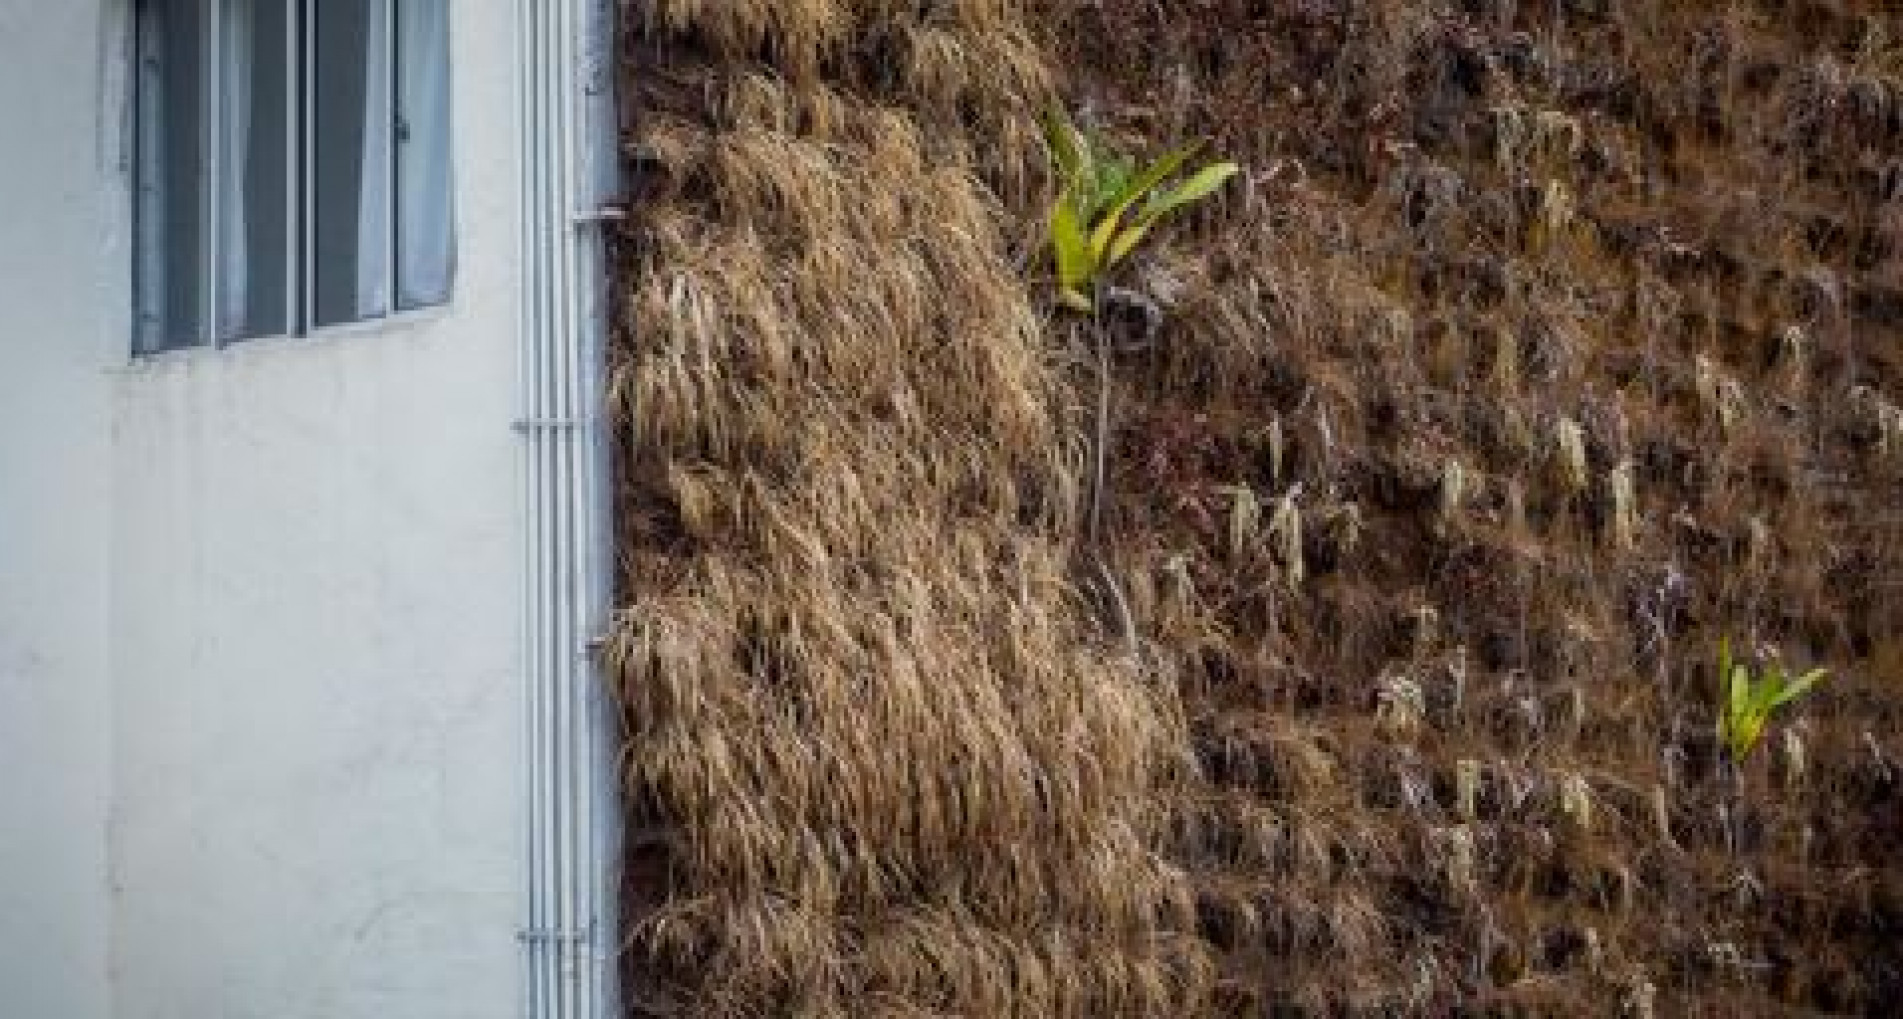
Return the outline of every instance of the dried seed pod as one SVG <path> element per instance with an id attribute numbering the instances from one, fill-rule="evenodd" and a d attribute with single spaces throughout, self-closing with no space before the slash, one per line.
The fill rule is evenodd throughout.
<path id="1" fill-rule="evenodd" d="M 1410 736 L 1418 731 L 1425 716 L 1425 698 L 1423 689 L 1418 682 L 1406 676 L 1394 675 L 1385 678 L 1381 681 L 1377 695 L 1376 720 L 1384 732 L 1394 736 Z"/>
<path id="2" fill-rule="evenodd" d="M 1593 818 L 1593 803 L 1591 787 L 1584 777 L 1576 773 L 1569 773 L 1561 780 L 1561 808 L 1563 813 L 1582 830 L 1590 830 Z"/>
<path id="3" fill-rule="evenodd" d="M 1850 391 L 1851 400 L 1860 407 L 1868 420 L 1876 451 L 1881 456 L 1903 455 L 1903 408 L 1891 403 L 1873 388 L 1860 384 Z"/>
<path id="4" fill-rule="evenodd" d="M 1784 778 L 1787 785 L 1794 788 L 1802 785 L 1805 777 L 1807 761 L 1805 744 L 1799 725 L 1791 725 L 1784 729 L 1782 735 L 1782 748 Z"/>
<path id="5" fill-rule="evenodd" d="M 1653 982 L 1638 977 L 1628 988 L 1623 1005 L 1624 1012 L 1636 1019 L 1655 1019 L 1656 988 Z"/>
<path id="6" fill-rule="evenodd" d="M 1452 522 L 1458 517 L 1466 495 L 1467 477 L 1465 468 L 1458 460 L 1450 459 L 1443 466 L 1440 478 L 1438 506 L 1440 523 L 1444 525 Z"/>
<path id="7" fill-rule="evenodd" d="M 1808 361 L 1810 342 L 1807 334 L 1802 327 L 1794 324 L 1788 326 L 1779 333 L 1775 358 L 1787 382 L 1793 386 L 1801 384 Z"/>
<path id="8" fill-rule="evenodd" d="M 1480 761 L 1472 759 L 1463 759 L 1458 762 L 1456 782 L 1457 808 L 1461 816 L 1470 821 L 1475 819 L 1477 814 L 1477 800 L 1481 771 Z"/>
<path id="9" fill-rule="evenodd" d="M 1430 604 L 1424 603 L 1417 606 L 1407 617 L 1413 658 L 1420 659 L 1430 653 L 1438 638 L 1440 625 L 1439 614 L 1435 607 Z"/>
<path id="10" fill-rule="evenodd" d="M 1289 585 L 1294 588 L 1303 582 L 1305 575 L 1302 522 L 1301 512 L 1295 501 L 1297 492 L 1292 490 L 1277 501 L 1268 526 L 1268 534 Z"/>
<path id="11" fill-rule="evenodd" d="M 1609 540 L 1614 547 L 1626 550 L 1634 548 L 1637 540 L 1638 520 L 1634 467 L 1630 461 L 1623 461 L 1609 472 L 1607 483 L 1609 510 L 1606 519 Z"/>
<path id="12" fill-rule="evenodd" d="M 1442 855 L 1442 871 L 1451 886 L 1462 891 L 1471 890 L 1475 884 L 1475 842 L 1471 826 L 1461 824 L 1435 830 L 1433 834 L 1436 847 Z"/>
<path id="13" fill-rule="evenodd" d="M 1251 488 L 1246 485 L 1237 485 L 1228 489 L 1232 496 L 1229 532 L 1230 556 L 1240 562 L 1253 544 L 1259 532 L 1261 511 L 1259 502 Z"/>
<path id="14" fill-rule="evenodd" d="M 1724 373 L 1710 357 L 1701 354 L 1695 360 L 1695 384 L 1699 400 L 1719 425 L 1721 432 L 1730 432 L 1745 410 L 1745 398 L 1741 384 Z"/>
<path id="15" fill-rule="evenodd" d="M 1568 417 L 1562 417 L 1555 426 L 1555 454 L 1557 482 L 1562 492 L 1570 496 L 1584 491 L 1589 483 L 1589 479 L 1584 432 L 1579 423 Z"/>
<path id="16" fill-rule="evenodd" d="M 1509 328 L 1499 327 L 1494 330 L 1494 348 L 1491 374 L 1493 382 L 1503 392 L 1512 392 L 1518 389 L 1520 375 L 1519 339 Z"/>

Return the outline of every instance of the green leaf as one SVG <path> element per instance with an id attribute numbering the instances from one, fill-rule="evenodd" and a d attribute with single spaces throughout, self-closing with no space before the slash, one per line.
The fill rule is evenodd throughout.
<path id="1" fill-rule="evenodd" d="M 1101 264 L 1106 268 L 1116 265 L 1141 241 L 1155 221 L 1155 217 L 1149 217 L 1134 224 L 1117 234 L 1106 251 L 1100 258 Z"/>
<path id="2" fill-rule="evenodd" d="M 1240 167 L 1231 161 L 1221 161 L 1207 166 L 1175 186 L 1161 193 L 1154 207 L 1145 209 L 1146 215 L 1159 216 L 1209 196 L 1240 171 Z"/>
<path id="3" fill-rule="evenodd" d="M 1747 668 L 1742 665 L 1734 665 L 1730 675 L 1728 701 L 1726 712 L 1730 720 L 1730 728 L 1735 740 L 1750 716 L 1752 697 L 1752 685 Z"/>
<path id="4" fill-rule="evenodd" d="M 1113 198 L 1127 186 L 1135 174 L 1135 164 L 1131 158 L 1112 153 L 1106 148 L 1100 157 L 1097 174 L 1088 206 L 1080 210 L 1087 224 L 1098 223 Z"/>
<path id="5" fill-rule="evenodd" d="M 1741 762 L 1753 750 L 1759 739 L 1766 719 L 1760 715 L 1744 718 L 1734 731 L 1734 743 L 1732 754 L 1734 760 Z"/>
<path id="6" fill-rule="evenodd" d="M 1828 669 L 1813 669 L 1777 692 L 1771 703 L 1771 707 L 1777 707 L 1797 699 L 1805 694 L 1828 675 Z"/>
<path id="7" fill-rule="evenodd" d="M 1097 267 L 1088 239 L 1073 203 L 1061 196 L 1054 204 L 1050 221 L 1050 232 L 1059 284 L 1062 290 L 1074 292 L 1085 287 L 1096 273 Z"/>
<path id="8" fill-rule="evenodd" d="M 1094 307 L 1088 293 L 1101 273 L 1130 253 L 1162 215 L 1209 195 L 1240 168 L 1224 161 L 1207 166 L 1174 187 L 1159 191 L 1163 183 L 1179 172 L 1200 147 L 1200 143 L 1177 148 L 1141 167 L 1131 158 L 1118 152 L 1102 134 L 1077 127 L 1061 107 L 1053 107 L 1043 119 L 1047 146 L 1061 182 L 1060 196 L 1051 211 L 1049 227 L 1062 305 L 1087 311 Z M 1136 224 L 1126 223 L 1129 211 L 1141 200 L 1143 211 Z"/>
<path id="9" fill-rule="evenodd" d="M 1751 709 L 1754 715 L 1768 717 L 1776 694 L 1784 685 L 1784 675 L 1781 668 L 1775 661 L 1766 665 L 1751 689 Z"/>
<path id="10" fill-rule="evenodd" d="M 1092 245 L 1101 255 L 1109 249 L 1111 241 L 1118 231 L 1119 222 L 1126 211 L 1139 198 L 1152 193 L 1155 188 L 1175 173 L 1201 146 L 1200 141 L 1169 152 L 1123 182 L 1121 186 L 1107 198 L 1101 219 L 1097 221 L 1092 238 Z"/>
<path id="11" fill-rule="evenodd" d="M 1163 193 L 1163 197 L 1146 204 L 1142 212 L 1130 226 L 1118 234 L 1100 258 L 1102 266 L 1107 268 L 1120 262 L 1163 216 L 1176 209 L 1205 197 L 1212 193 L 1239 170 L 1236 164 L 1224 161 L 1207 166 L 1181 183 Z"/>
<path id="12" fill-rule="evenodd" d="M 1725 692 L 1721 689 L 1721 697 L 1717 714 L 1716 735 L 1721 743 L 1729 747 L 1733 713 L 1730 709 L 1728 697 L 1725 696 Z M 1721 678 L 1721 688 L 1724 682 Z"/>
<path id="13" fill-rule="evenodd" d="M 1717 730 L 1719 740 L 1734 761 L 1742 761 L 1755 747 L 1769 727 L 1778 708 L 1803 696 L 1829 675 L 1826 669 L 1814 669 L 1795 679 L 1780 662 L 1772 661 L 1755 670 L 1747 663 L 1734 660 L 1728 638 L 1721 637 L 1718 652 L 1720 682 Z"/>

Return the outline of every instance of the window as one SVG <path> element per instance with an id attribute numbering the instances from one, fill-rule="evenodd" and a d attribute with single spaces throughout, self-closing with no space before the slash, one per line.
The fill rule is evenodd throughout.
<path id="1" fill-rule="evenodd" d="M 447 300 L 454 272 L 449 130 L 448 0 L 142 0 L 137 4 L 136 344 L 141 353 L 210 345 L 269 335 L 301 335 L 326 326 L 369 320 Z"/>

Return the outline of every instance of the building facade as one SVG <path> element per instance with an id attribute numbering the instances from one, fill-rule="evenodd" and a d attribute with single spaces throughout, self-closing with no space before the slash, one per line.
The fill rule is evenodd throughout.
<path id="1" fill-rule="evenodd" d="M 25 1018 L 585 1015 L 604 1001 L 597 893 L 605 865 L 589 791 L 604 788 L 584 651 L 594 599 L 571 580 L 593 569 L 587 388 L 592 312 L 587 160 L 573 158 L 591 123 L 590 47 L 606 36 L 587 4 L 384 0 L 313 7 L 282 1 L 0 0 L 0 49 L 12 85 L 0 98 L 5 226 L 0 229 L 0 811 L 0 1013 Z M 360 282 L 358 314 L 322 312 L 340 232 L 355 231 L 355 279 L 396 283 L 416 264 L 435 276 L 414 307 Z M 338 159 L 336 83 L 319 79 L 342 66 L 354 78 L 352 148 Z M 345 180 L 363 220 L 325 206 L 331 178 Z M 437 219 L 414 251 L 406 232 L 426 201 Z M 543 392 L 567 393 L 568 431 L 555 430 Z M 200 157 L 152 148 L 161 111 L 173 146 L 200 145 Z M 148 19 L 164 16 L 172 32 L 159 68 Z M 171 297 L 167 329 L 151 329 L 153 293 Z M 322 20 L 348 7 L 361 19 L 354 32 Z M 155 104 L 151 78 L 169 73 L 174 91 Z M 407 48 L 436 32 L 428 66 Z M 238 13 L 254 50 L 235 53 Z"/>

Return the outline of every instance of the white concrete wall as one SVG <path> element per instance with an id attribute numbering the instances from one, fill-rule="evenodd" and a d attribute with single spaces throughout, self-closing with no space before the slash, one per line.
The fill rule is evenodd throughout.
<path id="1" fill-rule="evenodd" d="M 0 1015 L 25 1019 L 106 1015 L 107 902 L 108 686 L 105 634 L 109 395 L 108 373 L 129 320 L 118 224 L 123 193 L 116 177 L 116 153 L 98 115 L 104 67 L 100 18 L 95 4 L 0 0 L 0 66 L 9 85 L 0 92 L 0 292 Z"/>
<path id="2" fill-rule="evenodd" d="M 10 139 L 0 174 L 0 574 L 0 1016 L 23 1019 L 258 1017 L 505 1017 L 519 1012 L 520 763 L 520 489 L 514 433 L 516 298 L 512 3 L 496 0 L 455 3 L 454 47 L 459 273 L 452 305 L 389 325 L 127 362 L 125 181 L 117 160 L 117 55 L 108 29 L 125 0 L 0 0 L 0 137 Z"/>

